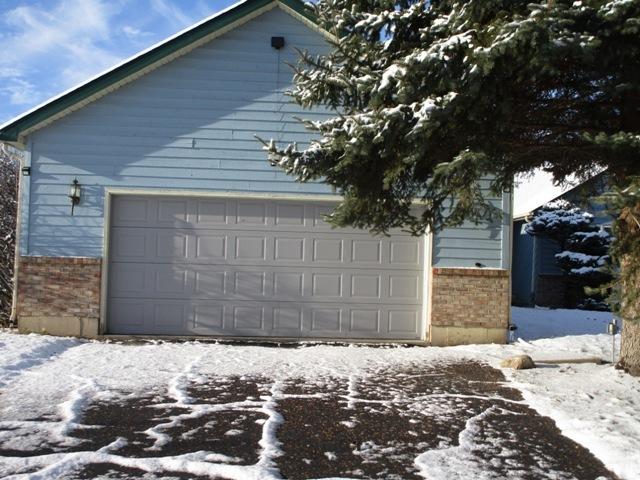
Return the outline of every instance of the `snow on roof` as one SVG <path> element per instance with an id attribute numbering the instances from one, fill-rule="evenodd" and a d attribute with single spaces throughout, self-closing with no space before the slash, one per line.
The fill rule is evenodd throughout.
<path id="1" fill-rule="evenodd" d="M 554 184 L 552 175 L 541 170 L 537 170 L 532 176 L 516 178 L 516 183 L 514 193 L 514 209 L 513 218 L 520 218 L 526 216 L 537 208 L 562 195 L 572 189 L 579 183 L 574 179 L 568 179 L 568 183 L 560 186 Z"/>

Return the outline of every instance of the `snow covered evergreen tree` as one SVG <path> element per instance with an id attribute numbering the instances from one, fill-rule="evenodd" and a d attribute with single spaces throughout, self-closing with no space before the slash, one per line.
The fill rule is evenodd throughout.
<path id="1" fill-rule="evenodd" d="M 604 301 L 602 293 L 593 291 L 611 280 L 610 267 L 611 259 L 609 250 L 612 239 L 610 233 L 594 224 L 594 216 L 568 201 L 560 199 L 549 203 L 539 208 L 526 226 L 527 234 L 549 238 L 557 242 L 560 248 L 561 252 L 555 255 L 556 262 L 567 277 L 567 283 L 576 287 L 578 296 L 577 302 L 569 306 L 582 308 L 603 310 L 609 308 Z"/>
<path id="2" fill-rule="evenodd" d="M 591 231 L 591 227 L 593 222 L 593 215 L 585 211 L 565 200 L 560 199 L 555 201 L 550 202 L 537 209 L 532 219 L 526 226 L 526 232 L 531 235 L 538 235 L 545 236 L 554 240 L 559 244 L 561 249 L 564 250 L 568 239 L 576 232 L 581 231 Z"/>
<path id="3" fill-rule="evenodd" d="M 533 3 L 527 0 L 320 0 L 312 7 L 321 27 L 334 34 L 333 48 L 327 55 L 316 57 L 306 54 L 296 70 L 292 98 L 303 107 L 325 107 L 336 113 L 329 120 L 304 122 L 319 138 L 302 151 L 294 145 L 268 144 L 270 161 L 301 181 L 324 178 L 344 198 L 330 219 L 336 225 L 350 225 L 382 232 L 394 227 L 407 227 L 418 233 L 460 223 L 464 220 L 483 221 L 497 214 L 479 188 L 484 179 L 491 178 L 491 190 L 496 194 L 512 187 L 513 176 L 542 167 L 561 183 L 570 173 L 584 179 L 596 170 L 607 167 L 612 183 L 623 186 L 640 173 L 640 0 L 550 0 Z M 411 208 L 413 199 L 421 199 L 426 208 L 419 212 Z"/>
<path id="4" fill-rule="evenodd" d="M 555 255 L 556 261 L 560 267 L 578 287 L 582 296 L 576 307 L 593 310 L 610 310 L 604 294 L 599 290 L 612 280 L 610 248 L 612 240 L 611 234 L 603 229 L 594 226 L 587 231 L 576 231 L 567 240 L 565 250 Z"/>

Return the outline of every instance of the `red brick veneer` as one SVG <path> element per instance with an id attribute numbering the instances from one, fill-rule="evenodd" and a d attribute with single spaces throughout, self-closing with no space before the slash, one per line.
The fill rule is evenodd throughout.
<path id="1" fill-rule="evenodd" d="M 44 331 L 54 334 L 97 336 L 100 311 L 101 258 L 57 257 L 21 257 L 19 261 L 18 280 L 18 300 L 17 311 L 19 328 L 24 331 Z"/>
<path id="2" fill-rule="evenodd" d="M 508 270 L 481 268 L 433 268 L 430 281 L 431 295 L 431 326 L 460 327 L 499 328 L 506 328 L 509 322 L 510 302 L 510 280 Z"/>

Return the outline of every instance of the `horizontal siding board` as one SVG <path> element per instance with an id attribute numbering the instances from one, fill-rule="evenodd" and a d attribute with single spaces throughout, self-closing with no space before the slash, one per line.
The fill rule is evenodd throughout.
<path id="1" fill-rule="evenodd" d="M 40 212 L 35 212 L 36 216 L 33 221 L 33 225 L 38 226 L 49 226 L 62 227 L 75 226 L 79 224 L 83 227 L 97 227 L 102 228 L 103 224 L 101 219 L 92 215 L 79 215 L 69 216 L 70 205 L 68 208 L 64 208 L 52 206 L 48 207 L 40 207 L 47 210 L 40 210 Z M 56 235 L 60 232 L 56 231 Z"/>
<path id="2" fill-rule="evenodd" d="M 120 120 L 131 126 L 136 120 L 148 118 L 149 122 L 144 124 L 161 126 L 172 125 L 179 125 L 185 128 L 198 128 L 215 127 L 223 121 L 256 121 L 271 122 L 274 127 L 282 122 L 296 122 L 295 116 L 301 116 L 310 120 L 321 120 L 326 118 L 326 113 L 311 111 L 293 111 L 288 114 L 270 111 L 249 111 L 235 110 L 219 112 L 210 112 L 202 111 L 190 112 L 189 116 L 183 117 L 176 115 L 174 110 L 169 117 L 164 116 L 154 117 L 149 113 L 159 114 L 164 112 L 148 112 L 144 109 L 125 112 L 125 116 L 111 112 L 100 112 L 101 120 L 100 124 L 113 125 L 120 125 Z M 85 117 L 75 119 L 82 123 L 93 123 L 96 119 Z"/>
<path id="3" fill-rule="evenodd" d="M 499 230 L 486 228 L 460 228 L 456 229 L 453 229 L 446 235 L 439 233 L 435 235 L 435 241 L 438 242 L 453 240 L 463 240 L 466 242 L 473 242 L 477 241 L 490 240 L 492 241 L 497 240 L 497 236 L 499 236 L 500 232 Z"/>
<path id="4" fill-rule="evenodd" d="M 119 180 L 115 179 L 107 179 L 99 176 L 94 184 L 89 183 L 86 189 L 94 186 L 138 188 L 167 188 L 187 190 L 194 190 L 194 195 L 198 190 L 203 192 L 214 191 L 263 192 L 286 193 L 330 193 L 330 189 L 326 185 L 319 183 L 298 184 L 286 179 L 279 181 L 229 180 L 202 180 L 195 178 L 169 182 L 165 179 L 157 178 L 136 178 L 126 177 Z M 68 185 L 74 179 L 71 175 L 55 183 L 44 184 L 38 183 L 31 188 L 35 198 L 38 194 L 50 195 L 58 197 L 58 202 L 69 203 L 67 197 Z M 102 196 L 95 196 L 83 195 L 83 203 L 77 208 L 81 208 L 88 203 L 101 200 Z"/>
<path id="5" fill-rule="evenodd" d="M 256 159 L 260 157 L 266 158 L 266 154 L 255 145 L 259 142 L 253 142 L 254 148 L 240 148 L 231 140 L 221 142 L 220 148 L 185 148 L 167 147 L 159 146 L 151 150 L 154 155 L 162 157 L 175 158 L 177 162 L 181 157 L 194 158 L 211 158 L 211 155 L 223 155 L 229 158 L 235 158 L 246 153 Z M 98 154 L 108 155 L 107 149 L 113 155 L 123 155 L 141 157 L 145 156 L 150 150 L 149 147 L 113 145 L 101 151 L 97 146 L 92 146 L 88 144 L 79 144 L 74 146 L 74 153 L 87 155 Z M 44 147 L 49 155 L 56 154 L 56 158 L 62 162 L 62 158 L 65 158 L 65 151 L 68 147 L 63 144 L 48 144 Z"/>
<path id="6" fill-rule="evenodd" d="M 101 124 L 89 124 L 81 122 L 67 122 L 66 127 L 69 131 L 85 132 L 89 134 L 116 135 L 162 136 L 171 137 L 190 136 L 200 138 L 216 138 L 212 132 L 220 131 L 225 132 L 243 131 L 254 132 L 281 132 L 302 133 L 307 132 L 302 123 L 294 119 L 287 121 L 286 119 L 276 124 L 272 122 L 261 120 L 249 120 L 243 121 L 222 119 L 207 125 L 197 126 L 187 132 L 187 128 L 193 123 L 190 119 L 175 119 L 169 124 L 150 121 L 146 122 L 142 121 L 143 117 L 128 116 L 117 123 L 112 117 L 110 123 L 106 118 Z"/>
<path id="7" fill-rule="evenodd" d="M 103 147 L 112 148 L 115 143 L 119 147 L 135 147 L 134 153 L 146 148 L 156 148 L 160 145 L 166 148 L 176 148 L 192 150 L 213 149 L 213 150 L 224 149 L 255 150 L 262 151 L 263 145 L 252 135 L 248 135 L 243 139 L 235 139 L 227 137 L 226 139 L 215 138 L 211 139 L 192 138 L 169 138 L 138 136 L 113 136 L 107 137 L 99 135 L 62 135 L 50 140 L 42 139 L 39 146 L 44 150 L 54 152 L 66 147 L 69 143 L 83 147 L 92 147 L 99 152 Z M 291 134 L 274 132 L 274 137 L 282 136 L 284 141 L 298 141 L 300 148 L 309 144 L 309 134 Z"/>
<path id="8" fill-rule="evenodd" d="M 486 260 L 491 260 L 500 261 L 500 249 L 491 249 L 467 248 L 469 247 L 461 248 L 449 248 L 435 247 L 434 252 L 438 256 L 449 258 L 466 259 L 477 261 Z"/>
<path id="9" fill-rule="evenodd" d="M 50 244 L 52 239 L 65 239 L 65 243 L 67 237 L 59 234 L 61 227 L 69 227 L 73 228 L 74 234 L 79 235 L 83 239 L 97 238 L 101 240 L 103 233 L 103 226 L 75 225 L 64 224 L 62 225 L 42 225 L 38 222 L 34 222 L 34 226 L 38 226 L 38 236 L 35 240 L 34 246 L 39 244 L 36 242 L 45 242 L 45 244 Z"/>
<path id="10" fill-rule="evenodd" d="M 446 238 L 436 237 L 434 241 L 434 247 L 459 248 L 468 249 L 470 244 L 469 239 L 451 238 Z M 474 239 L 473 242 L 474 249 L 495 250 L 495 240 L 489 239 L 484 240 Z"/>
<path id="11" fill-rule="evenodd" d="M 272 102 L 261 102 L 256 99 L 252 101 L 236 101 L 212 100 L 205 105 L 201 102 L 191 102 L 187 100 L 182 106 L 172 108 L 167 105 L 161 105 L 150 102 L 140 106 L 139 110 L 148 110 L 148 115 L 155 115 L 166 116 L 168 120 L 173 117 L 182 117 L 192 119 L 211 119 L 212 115 L 218 116 L 228 114 L 239 115 L 244 112 L 250 112 L 258 118 L 265 118 L 279 121 L 283 115 L 288 115 L 292 120 L 294 115 L 300 115 L 300 107 L 288 101 L 282 103 Z M 104 115 L 125 116 L 130 113 L 130 106 L 124 101 L 120 103 L 114 102 L 92 107 L 93 115 Z M 313 112 L 305 112 L 304 116 L 313 116 Z M 321 112 L 315 112 L 315 116 L 322 116 Z"/>
<path id="12" fill-rule="evenodd" d="M 230 97 L 237 101 L 251 101 L 257 99 L 264 101 L 293 101 L 286 92 L 290 89 L 290 84 L 284 84 L 284 86 L 270 84 L 265 86 L 263 90 L 254 90 L 242 88 L 243 84 L 238 87 L 228 86 L 225 88 L 213 89 L 209 87 L 200 89 L 179 84 L 172 84 L 165 87 L 164 86 L 150 85 L 146 87 L 150 97 L 145 101 L 154 102 L 161 101 L 162 98 L 177 99 L 185 97 L 189 99 L 199 99 L 208 101 L 213 100 L 229 100 Z M 120 93 L 119 99 L 139 100 L 139 96 L 124 88 Z"/>
<path id="13" fill-rule="evenodd" d="M 142 162 L 155 159 L 172 159 L 175 165 L 184 160 L 192 160 L 198 162 L 218 162 L 231 159 L 240 162 L 249 161 L 253 162 L 262 161 L 266 162 L 267 158 L 262 150 L 248 151 L 218 150 L 209 157 L 205 155 L 198 155 L 196 150 L 184 153 L 182 157 L 173 156 L 164 151 L 150 153 L 144 156 L 135 156 L 126 152 L 121 152 L 117 154 L 100 153 L 96 152 L 79 153 L 75 152 L 73 153 L 63 154 L 66 161 L 61 160 L 61 155 L 56 152 L 49 152 L 45 155 L 39 155 L 39 159 L 42 158 L 45 163 L 63 164 L 67 163 L 75 165 L 87 164 L 113 164 L 118 165 L 135 164 L 139 161 Z"/>

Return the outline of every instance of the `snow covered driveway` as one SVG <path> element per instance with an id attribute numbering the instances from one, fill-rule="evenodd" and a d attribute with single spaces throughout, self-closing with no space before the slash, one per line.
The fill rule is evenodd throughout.
<path id="1" fill-rule="evenodd" d="M 534 412 L 500 372 L 477 359 L 512 353 L 515 347 L 477 346 L 441 349 L 424 348 L 309 345 L 297 348 L 286 348 L 198 343 L 143 343 L 133 345 L 0 333 L 0 477 L 40 479 L 67 478 L 228 478 L 232 479 L 307 478 L 432 478 L 436 479 L 499 478 L 616 478 L 588 450 L 562 435 L 552 420 Z"/>

